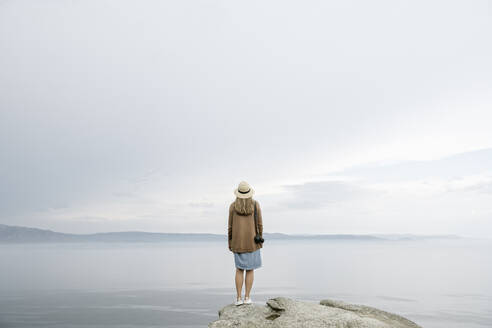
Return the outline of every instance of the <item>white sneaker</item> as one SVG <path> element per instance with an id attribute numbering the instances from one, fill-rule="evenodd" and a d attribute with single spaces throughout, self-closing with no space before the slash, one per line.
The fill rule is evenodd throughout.
<path id="1" fill-rule="evenodd" d="M 237 300 L 236 299 L 235 305 L 238 306 L 243 304 L 243 300 L 241 299 Z"/>
<path id="2" fill-rule="evenodd" d="M 252 304 L 252 302 L 251 298 L 245 298 L 243 302 L 245 304 Z"/>

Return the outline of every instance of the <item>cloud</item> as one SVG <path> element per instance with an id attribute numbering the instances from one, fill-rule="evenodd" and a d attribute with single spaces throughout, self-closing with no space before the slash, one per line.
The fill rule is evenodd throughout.
<path id="1" fill-rule="evenodd" d="M 484 179 L 483 181 L 472 184 L 462 188 L 460 189 L 466 191 L 471 191 L 486 194 L 491 194 L 492 196 L 492 178 L 489 177 L 488 179 Z"/>
<path id="2" fill-rule="evenodd" d="M 418 161 L 401 161 L 390 164 L 363 164 L 351 167 L 335 172 L 327 172 L 330 174 L 345 175 L 371 182 L 404 181 L 429 180 L 434 178 L 447 179 L 453 179 L 480 174 L 492 173 L 492 147 L 478 150 L 460 153 L 434 160 Z"/>
<path id="3" fill-rule="evenodd" d="M 285 185 L 282 187 L 284 191 L 283 195 L 284 199 L 281 203 L 282 206 L 293 209 L 320 209 L 335 203 L 349 201 L 359 199 L 364 196 L 370 194 L 370 191 L 353 182 L 339 181 L 316 181 L 299 184 Z"/>
<path id="4" fill-rule="evenodd" d="M 212 202 L 189 202 L 188 205 L 193 208 L 210 208 L 214 206 L 214 203 Z"/>

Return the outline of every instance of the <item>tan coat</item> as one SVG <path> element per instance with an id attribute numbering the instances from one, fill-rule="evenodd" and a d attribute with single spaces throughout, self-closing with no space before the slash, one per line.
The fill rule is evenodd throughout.
<path id="1" fill-rule="evenodd" d="M 248 215 L 242 215 L 236 212 L 234 208 L 234 201 L 230 206 L 229 210 L 228 229 L 228 240 L 229 250 L 236 253 L 249 252 L 262 248 L 262 244 L 257 244 L 253 241 L 256 234 L 255 229 L 254 216 L 254 212 Z M 257 211 L 258 229 L 261 236 L 263 232 L 263 228 L 261 209 L 259 204 L 256 200 Z"/>

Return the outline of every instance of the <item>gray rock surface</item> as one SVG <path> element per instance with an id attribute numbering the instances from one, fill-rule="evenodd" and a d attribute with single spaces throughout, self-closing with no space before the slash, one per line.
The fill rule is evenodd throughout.
<path id="1" fill-rule="evenodd" d="M 302 327 L 306 328 L 317 327 L 356 328 L 422 328 L 413 322 L 403 317 L 367 306 L 351 304 L 340 301 L 325 299 L 318 303 L 295 300 L 283 297 L 277 297 L 268 300 L 266 305 L 251 304 L 236 306 L 232 304 L 226 306 L 219 311 L 219 319 L 209 324 L 208 328 L 245 327 L 251 328 L 260 327 Z"/>

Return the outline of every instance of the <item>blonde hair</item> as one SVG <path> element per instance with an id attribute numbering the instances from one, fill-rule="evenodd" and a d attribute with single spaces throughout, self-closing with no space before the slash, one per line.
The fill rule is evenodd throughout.
<path id="1" fill-rule="evenodd" d="M 253 197 L 245 198 L 240 198 L 236 197 L 236 199 L 234 203 L 234 208 L 237 213 L 243 215 L 248 215 L 254 212 L 254 202 L 252 198 Z"/>

